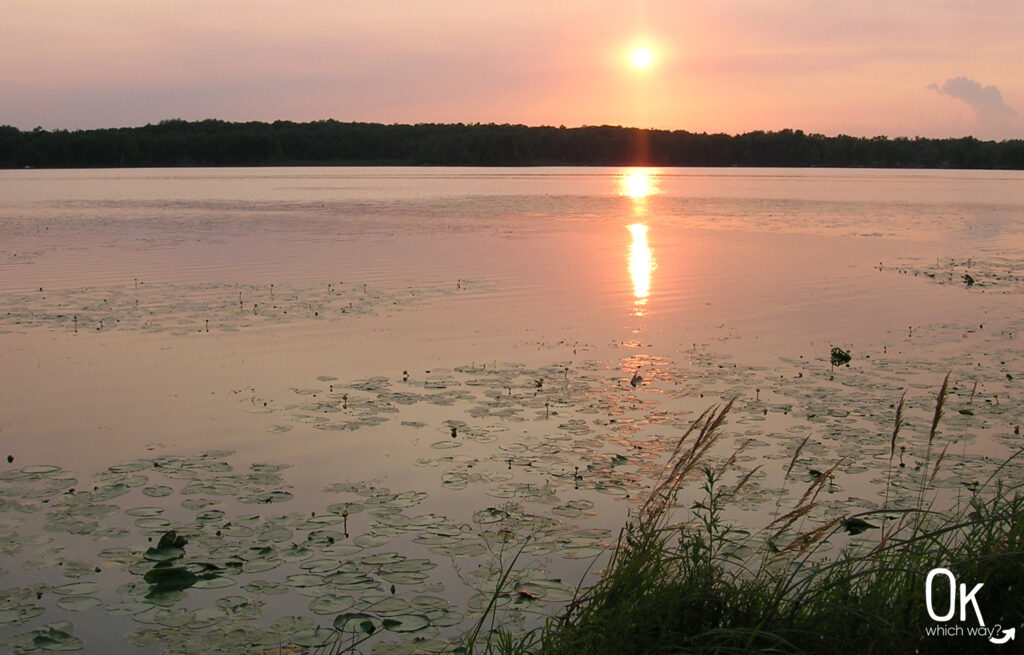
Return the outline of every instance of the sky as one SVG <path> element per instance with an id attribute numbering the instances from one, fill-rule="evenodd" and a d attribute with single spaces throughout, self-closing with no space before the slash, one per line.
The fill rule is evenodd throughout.
<path id="1" fill-rule="evenodd" d="M 170 118 L 306 122 L 325 119 L 388 123 L 509 123 L 531 125 L 618 125 L 729 134 L 790 128 L 829 135 L 1024 138 L 1024 2 L 1013 0 L 539 0 L 4 0 L 0 22 L 0 123 L 24 129 L 82 129 L 146 125 Z M 651 49 L 651 66 L 635 68 L 630 53 L 640 45 Z"/>

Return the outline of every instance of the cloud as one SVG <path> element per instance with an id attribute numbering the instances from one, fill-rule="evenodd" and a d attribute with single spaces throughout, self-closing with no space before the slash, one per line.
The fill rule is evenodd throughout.
<path id="1" fill-rule="evenodd" d="M 979 83 L 966 77 L 949 78 L 942 86 L 932 83 L 927 88 L 965 102 L 974 110 L 979 131 L 983 137 L 1009 138 L 1013 135 L 1017 112 L 1011 107 L 1004 103 L 1000 90 L 994 86 L 983 86 Z"/>

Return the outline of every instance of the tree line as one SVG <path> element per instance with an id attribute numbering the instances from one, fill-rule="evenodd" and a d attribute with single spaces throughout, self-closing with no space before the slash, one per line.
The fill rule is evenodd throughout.
<path id="1" fill-rule="evenodd" d="M 805 133 L 801 130 L 759 131 L 736 135 L 641 129 L 616 126 L 547 127 L 501 124 L 384 124 L 341 122 L 332 120 L 298 123 L 288 121 L 235 123 L 218 120 L 188 121 L 173 119 L 140 127 L 82 130 L 24 130 L 0 125 L 0 168 L 164 167 L 191 166 L 341 165 L 535 166 L 539 165 L 660 166 L 855 167 L 913 168 L 1024 169 L 1024 140 L 984 141 L 971 137 L 945 139 L 832 136 Z"/>

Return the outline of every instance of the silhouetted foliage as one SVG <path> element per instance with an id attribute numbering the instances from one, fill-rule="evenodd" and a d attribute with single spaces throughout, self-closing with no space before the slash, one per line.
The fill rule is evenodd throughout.
<path id="1" fill-rule="evenodd" d="M 474 166 L 589 165 L 851 167 L 1024 169 L 1024 140 L 980 141 L 972 137 L 946 139 L 828 136 L 791 130 L 727 135 L 602 126 L 572 128 L 485 124 L 438 124 L 390 125 L 326 120 L 300 124 L 288 121 L 233 123 L 217 120 L 191 122 L 175 119 L 141 127 L 72 131 L 22 130 L 0 125 L 0 167 L 12 168 L 312 165 L 427 165 Z"/>

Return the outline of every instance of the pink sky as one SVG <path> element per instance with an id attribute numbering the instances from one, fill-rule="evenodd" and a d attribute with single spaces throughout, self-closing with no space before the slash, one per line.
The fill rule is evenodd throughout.
<path id="1" fill-rule="evenodd" d="M 570 126 L 608 124 L 732 133 L 789 128 L 828 134 L 997 138 L 1024 138 L 1024 3 L 1013 0 L 651 0 L 631 3 L 620 0 L 543 0 L 9 0 L 0 23 L 0 123 L 23 128 L 70 129 L 141 125 L 169 118 L 196 119 L 402 122 L 485 122 Z M 655 51 L 655 64 L 641 72 L 630 66 L 630 48 L 643 41 Z"/>

